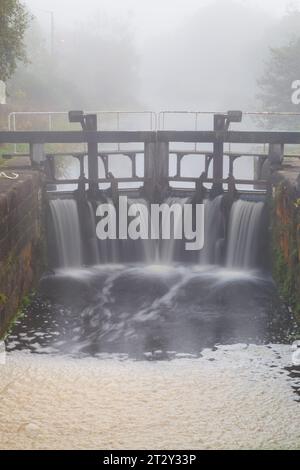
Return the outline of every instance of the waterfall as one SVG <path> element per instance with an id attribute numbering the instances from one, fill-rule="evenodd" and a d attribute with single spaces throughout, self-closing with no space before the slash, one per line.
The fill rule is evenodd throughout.
<path id="1" fill-rule="evenodd" d="M 123 241 L 123 247 L 125 250 L 127 245 L 132 258 L 136 258 L 133 255 L 133 251 L 138 257 L 138 261 L 142 261 L 148 264 L 153 263 L 156 258 L 156 245 L 155 240 L 147 239 L 127 240 L 126 245 Z M 149 202 L 142 198 L 128 198 L 128 207 L 131 207 L 134 213 L 136 210 L 140 217 L 141 226 L 140 228 L 142 233 L 144 232 L 148 232 L 150 228 L 151 220 L 149 216 L 150 206 Z"/>
<path id="2" fill-rule="evenodd" d="M 166 264 L 170 264 L 175 261 L 179 261 L 182 260 L 182 251 L 183 239 L 175 239 L 175 235 L 181 227 L 180 222 L 180 217 L 171 218 L 171 238 L 167 240 L 162 239 L 158 241 L 157 245 L 156 256 L 156 262 Z M 173 205 L 174 208 L 178 207 L 182 210 L 184 204 L 189 203 L 189 198 L 169 197 L 163 202 L 169 206 Z M 161 226 L 162 232 L 166 228 L 166 224 L 170 221 L 163 219 Z"/>
<path id="3" fill-rule="evenodd" d="M 81 237 L 78 210 L 76 201 L 72 199 L 56 199 L 50 201 L 50 207 L 53 223 L 59 259 L 59 263 L 60 267 L 74 267 L 82 265 L 83 260 L 82 255 Z"/>
<path id="4" fill-rule="evenodd" d="M 99 248 L 99 258 L 101 262 L 105 264 L 110 263 L 116 263 L 120 262 L 120 240 L 108 238 L 104 240 L 97 240 Z M 97 201 L 97 207 L 101 204 L 113 204 L 113 200 L 109 197 L 103 197 L 104 201 Z M 95 235 L 97 239 L 96 230 L 95 230 Z M 96 228 L 96 219 L 95 221 L 95 226 Z"/>
<path id="5" fill-rule="evenodd" d="M 96 234 L 96 223 L 95 212 L 93 208 L 92 204 L 89 200 L 88 203 L 88 207 L 90 220 L 91 228 L 91 236 L 89 240 L 91 254 L 92 264 L 99 264 L 100 260 L 98 245 L 98 242 Z"/>
<path id="6" fill-rule="evenodd" d="M 151 264 L 170 264 L 175 261 L 181 261 L 183 239 L 176 239 L 174 235 L 181 228 L 180 221 L 180 217 L 174 218 L 171 214 L 171 219 L 161 217 L 160 232 L 160 236 L 168 226 L 170 220 L 170 239 L 165 240 L 160 238 L 159 240 L 144 239 L 120 241 L 121 253 L 122 259 L 126 256 L 126 261 L 133 259 Z M 131 209 L 135 209 L 139 213 L 142 233 L 151 231 L 150 205 L 145 199 L 139 198 L 134 199 L 128 199 L 128 205 Z M 168 197 L 163 203 L 168 206 L 177 205 L 178 210 L 182 211 L 183 205 L 188 202 L 188 198 L 172 197 Z M 138 259 L 135 258 L 137 254 Z"/>
<path id="7" fill-rule="evenodd" d="M 175 262 L 199 263 L 203 265 L 219 265 L 225 263 L 227 267 L 250 268 L 257 265 L 261 219 L 264 204 L 260 202 L 252 202 L 241 200 L 234 202 L 230 211 L 227 236 L 227 243 L 225 247 L 225 222 L 222 207 L 222 195 L 214 199 L 205 201 L 205 225 L 204 248 L 199 252 L 186 252 L 184 248 L 184 240 L 173 236 L 181 229 L 180 218 L 174 217 L 174 213 L 160 218 L 160 230 L 159 239 L 134 239 L 98 240 L 96 236 L 96 224 L 95 209 L 90 201 L 87 205 L 87 216 L 80 221 L 76 201 L 71 199 L 57 199 L 50 201 L 50 205 L 59 264 L 60 267 L 74 267 L 83 265 L 85 260 L 88 264 L 111 263 L 143 262 L 147 264 L 164 264 L 169 265 Z M 139 214 L 142 234 L 151 231 L 149 215 L 149 203 L 141 198 L 128 199 L 128 209 L 131 209 L 131 214 L 128 218 L 128 223 L 135 218 L 135 214 Z M 175 197 L 169 197 L 163 202 L 167 206 L 173 205 L 173 210 L 180 212 L 184 204 L 189 202 L 189 198 Z M 81 227 L 86 235 L 86 246 L 83 245 L 80 224 L 85 224 Z M 167 227 L 166 233 L 170 230 L 170 239 L 162 239 L 162 234 Z M 106 203 L 113 203 L 108 197 Z"/>
<path id="8" fill-rule="evenodd" d="M 237 267 L 248 268 L 255 267 L 257 260 L 259 241 L 260 225 L 264 202 L 253 202 L 238 200 L 232 206 L 229 220 L 228 241 L 226 263 L 227 267 Z"/>
<path id="9" fill-rule="evenodd" d="M 224 239 L 224 217 L 222 211 L 222 200 L 223 196 L 221 195 L 214 198 L 216 199 L 210 200 L 208 199 L 204 201 L 204 223 L 205 221 L 204 230 L 204 246 L 200 253 L 200 263 L 204 265 L 207 264 L 219 264 L 221 260 L 220 247 L 221 244 Z"/>

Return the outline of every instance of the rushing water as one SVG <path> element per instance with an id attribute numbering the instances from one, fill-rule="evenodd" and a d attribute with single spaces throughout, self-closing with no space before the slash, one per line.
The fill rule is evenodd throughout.
<path id="1" fill-rule="evenodd" d="M 16 327 L 8 345 L 8 350 L 23 349 L 39 353 L 65 354 L 75 356 L 96 356 L 103 353 L 123 353 L 137 359 L 172 358 L 175 353 L 191 353 L 199 357 L 203 348 L 213 347 L 217 344 L 233 344 L 237 342 L 264 344 L 271 342 L 286 342 L 294 327 L 289 314 L 281 304 L 272 280 L 258 272 L 231 270 L 216 267 L 143 265 L 105 265 L 81 270 L 61 270 L 52 275 L 45 276 L 41 281 L 40 292 L 21 321 Z"/>
<path id="2" fill-rule="evenodd" d="M 222 211 L 222 196 L 212 201 L 206 201 L 206 231 L 205 244 L 199 264 L 182 262 L 175 263 L 182 255 L 183 240 L 168 241 L 164 240 L 148 244 L 148 240 L 118 240 L 99 242 L 100 251 L 95 239 L 89 240 L 96 224 L 91 203 L 87 207 L 93 230 L 88 230 L 88 243 L 93 252 L 92 266 L 73 268 L 82 261 L 81 249 L 82 243 L 77 206 L 74 200 L 55 200 L 50 203 L 57 244 L 59 248 L 61 268 L 49 274 L 45 274 L 40 283 L 39 292 L 22 321 L 15 329 L 9 349 L 28 349 L 33 352 L 49 352 L 72 355 L 95 355 L 105 353 L 123 353 L 135 358 L 149 358 L 153 354 L 160 358 L 172 358 L 172 352 L 200 354 L 203 348 L 239 342 L 262 344 L 270 342 L 287 342 L 294 329 L 293 321 L 281 302 L 271 277 L 258 266 L 257 259 L 263 206 L 263 202 L 236 201 L 232 206 L 226 235 L 224 217 Z M 145 200 L 131 200 L 128 205 L 139 204 L 139 211 L 146 206 Z M 166 204 L 174 203 L 183 205 L 187 200 L 167 199 Z M 147 211 L 141 221 L 148 226 Z M 217 263 L 222 258 L 226 260 L 226 267 Z"/>
<path id="3" fill-rule="evenodd" d="M 205 228 L 204 226 L 205 234 L 204 239 L 205 241 L 203 249 L 200 253 L 200 263 L 205 265 L 212 264 L 220 264 L 221 258 L 221 245 L 224 241 L 225 233 L 225 224 L 224 217 L 222 213 L 222 196 L 219 196 L 212 200 L 208 199 L 204 201 L 205 207 Z"/>
<path id="4" fill-rule="evenodd" d="M 98 242 L 96 234 L 96 221 L 94 209 L 91 202 L 89 200 L 88 203 L 88 208 L 89 218 L 91 225 L 91 234 L 89 240 L 88 239 L 91 255 L 92 264 L 99 264 L 100 262 L 100 258 L 99 251 Z"/>
<path id="5" fill-rule="evenodd" d="M 261 221 L 264 206 L 263 202 L 257 202 L 255 203 L 247 201 L 237 200 L 233 205 L 231 209 L 229 224 L 229 231 L 226 263 L 228 267 L 235 267 L 248 268 L 255 267 L 257 264 L 258 250 Z"/>
<path id="6" fill-rule="evenodd" d="M 72 267 L 81 266 L 83 261 L 82 254 L 81 232 L 77 205 L 75 200 L 71 199 L 57 199 L 50 201 L 50 208 L 52 216 L 57 248 L 59 255 L 59 262 L 62 267 Z"/>
<path id="7" fill-rule="evenodd" d="M 90 229 L 88 238 L 82 239 L 83 230 L 80 226 L 78 211 L 76 202 L 71 199 L 56 199 L 49 202 L 51 211 L 59 263 L 59 267 L 72 267 L 85 265 L 81 247 L 85 244 L 89 254 L 89 264 L 128 262 L 143 262 L 148 264 L 159 263 L 169 265 L 175 262 L 196 261 L 197 256 L 191 257 L 183 250 L 183 240 L 179 240 L 172 236 L 170 240 L 142 240 L 97 240 L 95 210 L 91 203 L 87 201 L 87 209 Z M 229 228 L 226 236 L 224 215 L 222 209 L 222 195 L 212 200 L 204 200 L 205 208 L 205 242 L 198 258 L 201 265 L 215 264 L 220 265 L 225 256 L 228 268 L 236 267 L 241 268 L 255 268 L 258 264 L 258 255 L 259 239 L 261 235 L 261 225 L 264 203 L 238 200 L 232 206 L 229 218 Z M 137 208 L 141 221 L 142 231 L 147 232 L 151 222 L 148 217 L 149 211 L 149 204 L 143 199 L 128 199 L 128 207 L 132 209 Z M 188 198 L 167 198 L 164 204 L 169 206 L 174 205 L 181 207 L 188 202 Z M 177 232 L 177 227 L 171 225 L 171 233 Z M 166 221 L 162 220 L 162 233 Z M 108 198 L 107 203 L 113 203 Z"/>
<path id="8" fill-rule="evenodd" d="M 290 312 L 282 304 L 272 278 L 259 264 L 259 245 L 263 206 L 261 202 L 237 201 L 232 206 L 227 231 L 222 209 L 222 197 L 205 202 L 205 245 L 201 254 L 186 262 L 180 241 L 147 243 L 143 240 L 97 242 L 88 238 L 92 254 L 91 266 L 83 266 L 83 238 L 76 203 L 70 200 L 50 202 L 56 240 L 59 250 L 60 268 L 43 276 L 37 293 L 7 339 L 8 363 L 0 370 L 2 385 L 12 391 L 0 403 L 0 448 L 96 448 L 300 448 L 299 368 L 293 367 L 291 344 L 297 330 Z M 90 204 L 89 215 L 93 227 L 97 224 Z M 16 417 L 8 422 L 13 409 Z M 134 200 L 145 205 L 145 200 Z"/>

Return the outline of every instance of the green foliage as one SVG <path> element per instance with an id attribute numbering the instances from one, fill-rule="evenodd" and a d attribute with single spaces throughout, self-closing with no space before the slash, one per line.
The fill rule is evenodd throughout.
<path id="1" fill-rule="evenodd" d="M 2 305 L 6 304 L 7 300 L 7 296 L 4 294 L 0 292 L 0 305 Z"/>
<path id="2" fill-rule="evenodd" d="M 282 223 L 276 215 L 276 204 L 283 198 L 286 191 L 284 183 L 280 183 L 277 187 L 275 200 L 272 201 L 271 208 L 273 214 L 272 235 L 273 267 L 272 272 L 281 296 L 286 304 L 290 306 L 297 321 L 300 325 L 300 295 L 298 287 L 300 276 L 300 266 L 298 260 L 298 252 L 296 228 L 296 221 L 299 199 L 290 201 L 291 207 L 295 206 L 290 221 Z M 286 259 L 280 243 L 284 234 L 288 235 L 288 259 Z"/>
<path id="3" fill-rule="evenodd" d="M 14 73 L 17 67 L 19 61 L 24 62 L 26 61 L 26 53 L 24 43 L 24 35 L 30 20 L 30 16 L 25 6 L 18 0 L 0 0 L 0 80 L 7 81 Z"/>
<path id="4" fill-rule="evenodd" d="M 276 280 L 279 286 L 279 291 L 282 296 L 290 305 L 294 305 L 294 276 L 292 270 L 288 266 L 284 259 L 283 253 L 279 250 L 274 250 L 274 256 L 273 273 Z"/>
<path id="5" fill-rule="evenodd" d="M 288 266 L 284 259 L 282 252 L 279 250 L 274 250 L 273 257 L 273 275 L 276 282 L 278 286 L 279 292 L 286 304 L 290 306 L 298 322 L 300 322 L 300 300 L 299 295 L 297 291 L 297 287 L 296 280 L 300 275 L 300 267 L 298 266 L 294 267 Z"/>
<path id="6" fill-rule="evenodd" d="M 21 302 L 20 309 L 21 311 L 30 305 L 32 301 L 32 299 L 36 293 L 35 290 L 32 290 L 28 295 L 24 295 Z"/>
<path id="7" fill-rule="evenodd" d="M 18 309 L 18 310 L 14 316 L 9 323 L 2 335 L 0 335 L 0 340 L 5 340 L 9 334 L 11 334 L 12 331 L 17 321 L 24 316 L 24 313 L 22 309 Z"/>
<path id="8" fill-rule="evenodd" d="M 282 109 L 283 106 L 288 107 L 291 109 L 294 106 L 291 102 L 291 83 L 300 77 L 300 64 L 299 60 L 300 50 L 300 37 L 295 40 L 292 40 L 289 44 L 279 48 L 272 48 L 270 51 L 270 60 L 268 61 L 264 76 L 259 80 L 259 84 L 263 93 L 261 95 L 262 100 L 268 109 L 276 111 Z"/>
<path id="9" fill-rule="evenodd" d="M 29 294 L 24 296 L 21 301 L 18 309 L 13 317 L 10 321 L 1 337 L 1 334 L 0 336 L 0 340 L 3 340 L 12 332 L 17 321 L 24 316 L 26 312 L 26 308 L 31 304 L 36 294 L 36 290 L 32 290 Z M 0 305 L 1 303 L 1 293 L 0 295 Z"/>
<path id="10" fill-rule="evenodd" d="M 24 109 L 37 110 L 49 109 L 53 110 L 72 107 L 72 99 L 75 99 L 77 91 L 76 87 L 72 86 L 67 78 L 66 80 L 62 75 L 58 57 L 52 57 L 48 49 L 41 30 L 36 20 L 33 20 L 25 36 L 25 41 L 27 53 L 31 63 L 25 63 L 19 66 L 12 79 L 8 82 L 7 87 L 9 98 L 8 103 L 14 106 L 20 107 Z M 18 122 L 19 126 L 27 130 L 31 130 L 30 125 L 24 119 Z M 39 119 L 39 126 L 46 129 L 48 124 L 47 117 Z"/>

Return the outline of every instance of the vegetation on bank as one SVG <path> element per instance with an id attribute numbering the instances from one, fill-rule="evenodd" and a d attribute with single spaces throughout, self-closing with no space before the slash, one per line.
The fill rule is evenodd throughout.
<path id="1" fill-rule="evenodd" d="M 27 56 L 26 47 L 24 41 L 25 32 L 29 25 L 30 19 L 30 15 L 23 3 L 18 0 L 1 0 L 0 5 L 0 80 L 5 82 L 12 77 L 16 70 L 18 65 L 22 62 L 27 62 Z"/>
<path id="2" fill-rule="evenodd" d="M 297 196 L 295 188 L 289 186 L 286 182 L 282 181 L 276 188 L 272 211 L 272 228 L 273 276 L 278 286 L 280 293 L 285 301 L 290 307 L 298 320 L 300 321 L 300 208 L 298 204 L 299 199 Z"/>
<path id="3" fill-rule="evenodd" d="M 33 289 L 33 291 L 23 297 L 17 310 L 15 314 L 10 320 L 5 329 L 0 336 L 0 340 L 4 340 L 10 335 L 13 330 L 16 323 L 19 320 L 24 316 L 26 312 L 26 308 L 30 305 L 35 295 L 35 291 Z M 1 298 L 1 293 L 0 295 L 0 300 Z"/>

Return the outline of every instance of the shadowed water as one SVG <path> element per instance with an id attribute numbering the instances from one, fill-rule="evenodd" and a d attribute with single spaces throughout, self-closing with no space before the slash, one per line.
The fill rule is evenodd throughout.
<path id="1" fill-rule="evenodd" d="M 238 342 L 260 344 L 272 342 L 287 342 L 294 326 L 289 314 L 280 303 L 274 284 L 271 279 L 256 271 L 238 271 L 215 267 L 144 265 L 124 266 L 107 265 L 75 270 L 60 270 L 43 278 L 40 285 L 39 295 L 35 298 L 25 315 L 18 323 L 8 341 L 8 349 L 28 349 L 33 352 L 68 354 L 78 356 L 105 353 L 123 353 L 135 358 L 171 358 L 175 353 L 200 355 L 202 349 L 220 344 L 233 344 Z"/>

